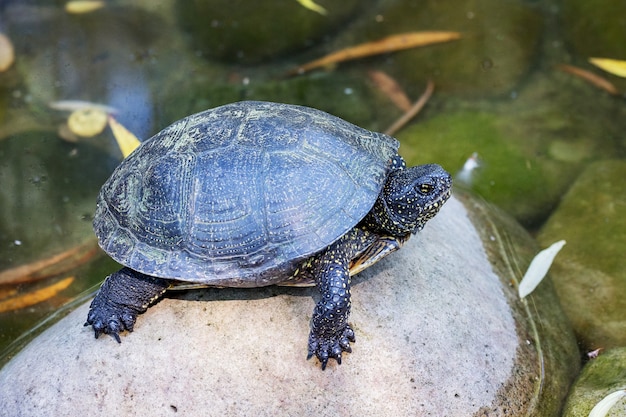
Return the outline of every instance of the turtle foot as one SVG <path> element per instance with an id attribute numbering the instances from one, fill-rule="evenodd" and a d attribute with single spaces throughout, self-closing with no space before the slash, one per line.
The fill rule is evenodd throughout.
<path id="1" fill-rule="evenodd" d="M 137 316 L 146 311 L 149 306 L 160 298 L 170 284 L 165 280 L 143 274 L 128 268 L 123 268 L 107 277 L 91 304 L 85 326 L 92 325 L 97 339 L 102 334 L 108 334 L 121 343 L 119 333 L 125 331 L 132 332 Z"/>
<path id="2" fill-rule="evenodd" d="M 344 329 L 334 334 L 320 334 L 312 330 L 309 337 L 307 360 L 315 355 L 321 363 L 322 370 L 325 370 L 329 359 L 334 358 L 340 365 L 343 352 L 351 352 L 350 342 L 355 342 L 355 333 L 348 324 Z"/>
<path id="3" fill-rule="evenodd" d="M 123 307 L 110 305 L 101 303 L 97 296 L 91 304 L 87 319 L 84 325 L 87 326 L 92 325 L 96 339 L 102 334 L 109 334 L 119 343 L 121 343 L 119 333 L 125 331 L 132 332 L 137 317 L 137 313 Z"/>

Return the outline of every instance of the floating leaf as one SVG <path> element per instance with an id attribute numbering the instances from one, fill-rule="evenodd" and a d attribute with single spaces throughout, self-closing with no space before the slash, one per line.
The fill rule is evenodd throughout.
<path id="1" fill-rule="evenodd" d="M 626 390 L 619 390 L 608 395 L 604 397 L 601 401 L 596 404 L 589 414 L 589 417 L 605 417 L 613 406 L 622 398 L 626 396 Z"/>
<path id="2" fill-rule="evenodd" d="M 118 122 L 111 116 L 109 116 L 109 124 L 112 130 L 114 136 L 121 151 L 124 158 L 131 154 L 141 143 L 134 134 L 129 131 L 122 125 Z"/>
<path id="3" fill-rule="evenodd" d="M 430 79 L 424 92 L 417 102 L 411 106 L 412 107 L 387 129 L 384 133 L 388 135 L 392 136 L 403 127 L 418 114 L 430 98 L 434 90 L 434 84 Z"/>
<path id="4" fill-rule="evenodd" d="M 569 65 L 561 64 L 556 66 L 560 70 L 571 74 L 583 79 L 588 82 L 595 86 L 608 92 L 609 94 L 616 95 L 618 94 L 618 90 L 611 82 L 604 78 L 587 70 Z"/>
<path id="5" fill-rule="evenodd" d="M 102 104 L 87 101 L 79 100 L 62 100 L 58 101 L 55 101 L 48 104 L 49 107 L 56 110 L 69 111 L 73 111 L 80 110 L 88 108 L 92 109 L 96 109 L 108 114 L 116 114 L 119 112 L 116 108 Z"/>
<path id="6" fill-rule="evenodd" d="M 531 262 L 526 272 L 519 285 L 518 289 L 519 297 L 523 298 L 530 294 L 539 284 L 543 279 L 547 273 L 555 257 L 565 244 L 565 240 L 561 240 L 553 244 L 549 247 L 539 252 Z"/>
<path id="7" fill-rule="evenodd" d="M 0 272 L 0 285 L 27 283 L 39 280 L 63 273 L 85 262 L 93 257 L 98 251 L 98 246 L 95 239 L 91 239 L 86 242 L 56 255 L 27 264 L 8 269 Z"/>
<path id="8" fill-rule="evenodd" d="M 300 66 L 289 72 L 288 75 L 300 74 L 314 69 L 345 61 L 350 60 L 407 49 L 455 40 L 461 37 L 460 33 L 456 32 L 424 31 L 426 32 L 411 32 L 393 35 L 387 37 L 376 41 L 366 43 L 351 47 L 332 53 L 323 57 Z"/>
<path id="9" fill-rule="evenodd" d="M 39 303 L 51 298 L 68 287 L 74 281 L 74 277 L 68 277 L 56 283 L 44 288 L 28 293 L 0 301 L 0 313 L 16 310 L 31 306 Z"/>
<path id="10" fill-rule="evenodd" d="M 105 2 L 96 0 L 73 0 L 75 1 L 70 1 L 65 4 L 65 11 L 70 14 L 83 14 L 92 12 L 101 8 L 105 6 Z"/>
<path id="11" fill-rule="evenodd" d="M 91 108 L 85 108 L 73 111 L 68 119 L 68 126 L 71 132 L 82 137 L 92 137 L 102 132 L 106 126 L 107 122 L 107 114 L 99 109 Z"/>
<path id="12" fill-rule="evenodd" d="M 15 59 L 15 54 L 13 45 L 9 38 L 5 34 L 0 33 L 0 72 L 6 71 L 13 63 Z"/>
<path id="13" fill-rule="evenodd" d="M 401 110 L 405 112 L 409 111 L 412 105 L 410 100 L 396 80 L 384 72 L 382 71 L 373 71 L 375 70 L 367 72 L 369 77 L 377 88 L 384 94 Z"/>
<path id="14" fill-rule="evenodd" d="M 312 0 L 295 0 L 299 3 L 304 7 L 308 9 L 323 15 L 327 15 L 327 10 L 323 7 L 317 4 Z"/>
<path id="15" fill-rule="evenodd" d="M 589 62 L 607 72 L 614 75 L 624 78 L 626 78 L 626 60 L 620 60 L 604 58 L 589 58 Z"/>

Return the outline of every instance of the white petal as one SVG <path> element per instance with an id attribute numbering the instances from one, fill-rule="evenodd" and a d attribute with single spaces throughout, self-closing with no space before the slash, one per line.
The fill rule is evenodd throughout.
<path id="1" fill-rule="evenodd" d="M 519 297 L 523 298 L 532 292 L 543 279 L 547 273 L 556 255 L 566 243 L 563 239 L 553 244 L 549 247 L 539 252 L 531 262 L 526 272 L 519 285 L 518 289 Z"/>
<path id="2" fill-rule="evenodd" d="M 589 417 L 605 417 L 611 408 L 622 398 L 626 395 L 626 390 L 621 390 L 612 393 L 603 398 L 601 401 L 596 404 L 589 414 Z"/>

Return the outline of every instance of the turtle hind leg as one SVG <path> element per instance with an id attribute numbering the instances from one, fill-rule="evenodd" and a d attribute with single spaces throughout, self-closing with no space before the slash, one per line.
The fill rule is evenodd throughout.
<path id="1" fill-rule="evenodd" d="M 125 330 L 132 331 L 138 314 L 145 312 L 150 305 L 160 298 L 170 285 L 169 281 L 162 279 L 142 274 L 129 268 L 124 268 L 108 276 L 102 285 L 91 304 L 85 326 L 92 325 L 96 339 L 102 334 L 108 334 L 115 338 L 120 343 L 119 333 Z"/>
<path id="2" fill-rule="evenodd" d="M 311 330 L 308 345 L 308 359 L 315 355 L 320 360 L 322 369 L 326 367 L 328 360 L 333 357 L 340 365 L 342 352 L 351 352 L 350 342 L 355 342 L 354 332 L 348 323 L 348 318 L 351 304 L 350 297 L 349 255 L 346 251 L 340 240 L 331 246 L 317 258 L 316 278 L 321 297 L 314 310 L 311 322 Z"/>

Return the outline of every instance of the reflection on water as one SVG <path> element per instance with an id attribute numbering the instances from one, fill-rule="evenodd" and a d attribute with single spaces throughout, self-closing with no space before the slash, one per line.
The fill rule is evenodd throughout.
<path id="1" fill-rule="evenodd" d="M 78 101 L 107 106 L 115 111 L 115 118 L 140 138 L 146 138 L 180 117 L 211 107 L 243 99 L 258 99 L 302 104 L 323 109 L 369 129 L 382 131 L 403 114 L 386 91 L 368 75 L 374 70 L 392 80 L 411 101 L 418 98 L 428 80 L 434 80 L 435 92 L 422 114 L 398 134 L 402 153 L 411 163 L 438 162 L 451 172 L 460 172 L 468 158 L 481 161 L 465 179 L 468 187 L 510 212 L 525 225 L 538 231 L 577 177 L 593 160 L 624 157 L 626 110 L 624 101 L 569 73 L 555 69 L 557 64 L 577 65 L 608 79 L 619 92 L 626 88 L 624 80 L 600 72 L 587 63 L 588 57 L 602 55 L 626 59 L 623 28 L 601 6 L 593 10 L 616 35 L 612 38 L 603 31 L 580 32 L 594 26 L 585 6 L 573 1 L 566 6 L 520 1 L 445 2 L 381 1 L 324 3 L 327 16 L 305 8 L 296 1 L 237 4 L 228 1 L 186 2 L 159 1 L 109 4 L 88 13 L 68 13 L 62 1 L 1 1 L 0 6 L 0 30 L 14 46 L 15 61 L 0 73 L 0 302 L 13 307 L 0 313 L 0 348 L 41 319 L 92 286 L 116 268 L 97 251 L 69 256 L 57 271 L 59 262 L 45 262 L 94 241 L 90 225 L 98 189 L 122 157 L 109 128 L 89 139 L 63 134 L 70 111 L 53 103 Z M 426 30 L 457 31 L 463 36 L 455 42 L 379 55 L 315 70 L 303 75 L 285 76 L 299 65 L 338 50 L 400 33 Z M 36 303 L 24 296 L 42 291 L 70 276 L 75 278 L 69 286 Z M 591 42 L 589 33 L 598 34 L 597 42 Z"/>

